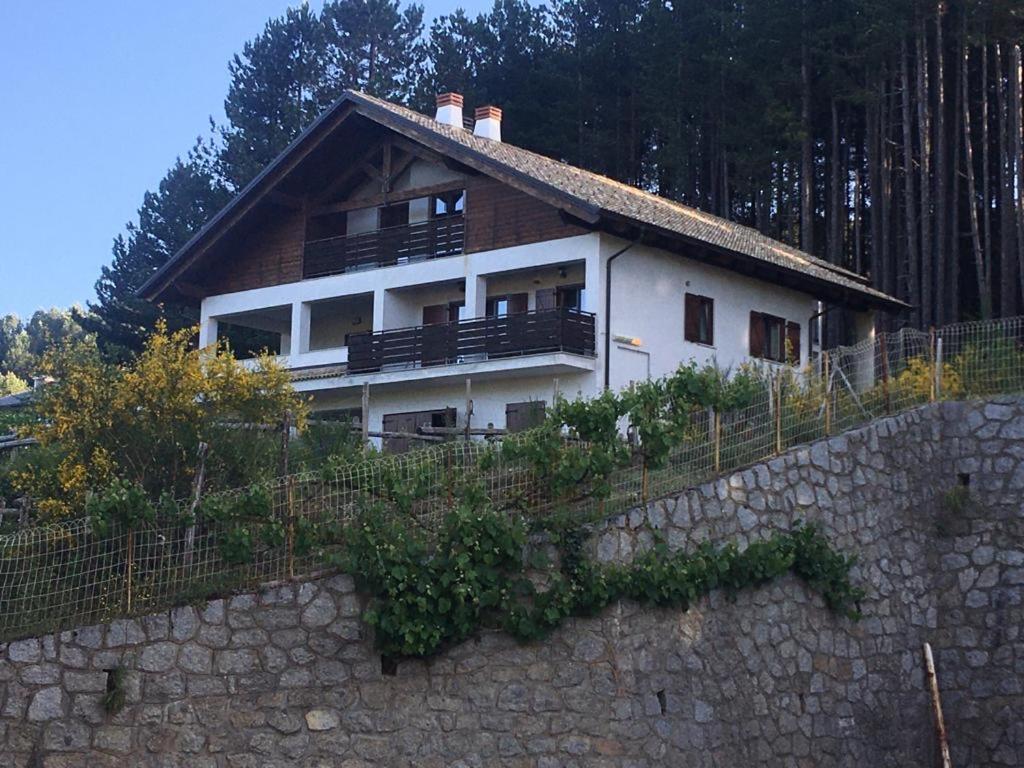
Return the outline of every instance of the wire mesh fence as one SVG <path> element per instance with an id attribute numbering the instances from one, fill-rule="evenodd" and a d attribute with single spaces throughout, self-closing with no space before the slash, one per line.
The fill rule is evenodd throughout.
<path id="1" fill-rule="evenodd" d="M 436 530 L 467 482 L 474 482 L 498 509 L 515 509 L 535 519 L 558 511 L 584 521 L 625 511 L 633 506 L 770 457 L 792 447 L 936 400 L 987 396 L 1024 391 L 1024 318 L 964 323 L 929 332 L 906 329 L 823 353 L 802 373 L 784 366 L 775 367 L 752 403 L 742 410 L 718 413 L 695 407 L 665 462 L 656 468 L 645 466 L 639 450 L 609 474 L 604 495 L 557 499 L 546 497 L 535 466 L 510 458 L 492 442 L 454 440 L 398 456 L 379 455 L 324 471 L 286 476 L 205 499 L 195 515 L 184 514 L 133 530 L 106 529 L 102 535 L 85 519 L 23 529 L 0 537 L 0 641 L 151 612 L 221 594 L 311 574 L 327 566 L 344 544 L 346 531 L 366 504 L 387 504 L 424 531 Z M 586 451 L 589 447 L 566 436 L 566 450 Z M 529 439 L 529 433 L 505 437 L 505 443 Z"/>

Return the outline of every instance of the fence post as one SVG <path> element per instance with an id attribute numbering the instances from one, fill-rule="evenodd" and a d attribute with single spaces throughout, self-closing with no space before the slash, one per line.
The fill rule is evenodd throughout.
<path id="1" fill-rule="evenodd" d="M 286 531 L 286 564 L 287 578 L 294 578 L 294 515 L 292 491 L 292 480 L 289 467 L 290 459 L 290 449 L 291 415 L 290 411 L 286 411 L 282 420 L 282 439 L 281 474 L 285 482 L 285 498 L 287 518 Z"/>
<path id="2" fill-rule="evenodd" d="M 942 395 L 942 384 L 943 352 L 943 340 L 940 333 L 936 340 L 936 359 L 934 375 L 934 381 L 935 399 L 940 399 Z"/>
<path id="3" fill-rule="evenodd" d="M 933 370 L 929 390 L 929 401 L 934 402 L 936 398 L 936 388 L 937 368 L 935 367 L 936 359 L 936 335 L 935 328 L 931 326 L 929 337 L 929 354 L 931 359 Z"/>
<path id="4" fill-rule="evenodd" d="M 891 402 L 889 386 L 889 364 L 887 351 L 886 334 L 882 332 L 879 336 L 880 351 L 882 362 L 882 380 L 886 414 L 891 414 Z"/>
<path id="5" fill-rule="evenodd" d="M 126 572 L 126 612 L 130 614 L 132 610 L 133 596 L 134 556 L 135 533 L 133 529 L 129 529 L 127 537 Z"/>
<path id="6" fill-rule="evenodd" d="M 781 376 L 777 376 L 775 382 L 775 443 L 776 453 L 779 454 L 783 451 L 782 428 L 782 395 Z"/>
<path id="7" fill-rule="evenodd" d="M 368 447 L 369 441 L 369 405 L 370 399 L 369 386 L 369 382 L 364 382 L 362 390 L 361 413 L 362 447 L 364 450 Z"/>
<path id="8" fill-rule="evenodd" d="M 830 434 L 831 428 L 832 412 L 830 370 L 830 359 L 828 351 L 823 352 L 824 384 L 825 389 L 824 394 L 824 433 L 827 438 Z"/>
<path id="9" fill-rule="evenodd" d="M 720 414 L 717 410 L 713 410 L 714 440 L 714 469 L 715 473 L 719 473 L 721 466 L 721 418 Z"/>

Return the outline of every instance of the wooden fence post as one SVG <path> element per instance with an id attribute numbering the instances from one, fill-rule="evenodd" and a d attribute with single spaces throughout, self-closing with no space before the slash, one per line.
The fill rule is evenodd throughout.
<path id="1" fill-rule="evenodd" d="M 882 332 L 879 336 L 880 353 L 882 362 L 882 374 L 883 394 L 885 402 L 885 409 L 887 414 L 891 414 L 891 402 L 889 384 L 889 365 L 886 338 L 886 334 Z"/>
<path id="2" fill-rule="evenodd" d="M 471 379 L 467 377 L 465 381 L 465 388 L 466 392 L 465 399 L 465 430 L 464 439 L 468 445 L 471 437 L 471 423 L 473 412 L 473 403 L 472 396 Z"/>
<path id="3" fill-rule="evenodd" d="M 287 578 L 294 579 L 294 512 L 292 488 L 292 478 L 290 474 L 290 449 L 291 413 L 286 410 L 282 422 L 282 440 L 281 475 L 284 479 L 285 487 L 285 498 L 287 518 L 286 529 L 286 564 Z"/>
<path id="4" fill-rule="evenodd" d="M 782 426 L 782 387 L 781 376 L 777 376 L 775 380 L 775 446 L 777 454 L 781 454 L 783 449 Z"/>
<path id="5" fill-rule="evenodd" d="M 126 612 L 130 614 L 132 610 L 133 598 L 134 557 L 135 531 L 129 528 L 127 538 L 126 571 Z"/>
<path id="6" fill-rule="evenodd" d="M 823 352 L 824 386 L 825 389 L 824 394 L 824 417 L 825 421 L 824 426 L 824 433 L 826 437 L 830 435 L 831 428 L 832 412 L 830 377 L 830 361 L 829 352 Z"/>
<path id="7" fill-rule="evenodd" d="M 364 449 L 368 447 L 369 439 L 369 405 L 370 401 L 369 382 L 364 382 L 362 389 L 361 414 L 362 446 Z"/>
<path id="8" fill-rule="evenodd" d="M 714 446 L 714 470 L 716 473 L 720 472 L 721 466 L 721 438 L 722 434 L 721 425 L 721 418 L 720 414 L 717 410 L 713 410 Z"/>
<path id="9" fill-rule="evenodd" d="M 941 398 L 942 394 L 942 379 L 943 357 L 943 340 L 940 333 L 936 339 L 935 352 L 936 350 L 935 359 L 934 383 L 933 385 L 935 393 L 935 399 Z"/>
<path id="10" fill-rule="evenodd" d="M 930 401 L 934 402 L 936 398 L 936 389 L 937 369 L 935 368 L 936 358 L 936 337 L 935 328 L 931 326 L 929 338 L 929 353 L 931 360 L 933 370 L 929 389 Z"/>
<path id="11" fill-rule="evenodd" d="M 187 567 L 192 565 L 196 530 L 196 517 L 201 499 L 205 476 L 205 462 L 208 450 L 208 444 L 200 441 L 197 452 L 198 466 L 193 488 L 193 497 L 189 513 L 191 522 L 186 532 L 184 563 Z"/>

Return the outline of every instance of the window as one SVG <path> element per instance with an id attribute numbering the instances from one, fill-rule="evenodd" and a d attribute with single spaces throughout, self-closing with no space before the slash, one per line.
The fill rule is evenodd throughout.
<path id="1" fill-rule="evenodd" d="M 585 289 L 583 285 L 568 285 L 552 288 L 537 289 L 536 294 L 536 310 L 549 310 L 557 308 L 567 308 L 582 311 L 585 300 Z"/>
<path id="2" fill-rule="evenodd" d="M 423 307 L 423 325 L 430 325 L 457 322 L 464 317 L 464 302 L 460 301 L 454 301 L 447 304 L 433 305 Z"/>
<path id="3" fill-rule="evenodd" d="M 527 311 L 528 305 L 528 294 L 524 293 L 518 293 L 501 296 L 489 297 L 486 304 L 486 315 L 489 317 L 502 317 Z"/>
<path id="4" fill-rule="evenodd" d="M 801 358 L 801 328 L 799 323 L 787 321 L 783 318 L 763 313 L 750 312 L 750 356 L 780 362 L 792 361 L 798 364 Z"/>
<path id="5" fill-rule="evenodd" d="M 465 193 L 462 189 L 437 195 L 432 198 L 431 213 L 431 218 L 442 218 L 460 214 L 464 211 L 465 197 Z"/>
<path id="6" fill-rule="evenodd" d="M 684 337 L 686 341 L 710 346 L 714 344 L 713 322 L 714 318 L 714 303 L 712 298 L 686 293 L 684 303 Z"/>

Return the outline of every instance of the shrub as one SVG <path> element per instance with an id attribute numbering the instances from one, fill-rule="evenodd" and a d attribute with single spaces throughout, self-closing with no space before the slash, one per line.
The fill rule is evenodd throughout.
<path id="1" fill-rule="evenodd" d="M 34 499 L 40 515 L 51 519 L 80 512 L 90 492 L 108 488 L 116 478 L 138 485 L 153 500 L 166 493 L 181 499 L 190 493 L 199 442 L 209 444 L 208 487 L 224 486 L 253 481 L 274 468 L 276 440 L 270 435 L 240 432 L 237 422 L 264 424 L 279 422 L 286 411 L 293 413 L 293 423 L 303 425 L 307 404 L 293 391 L 286 371 L 266 357 L 252 371 L 241 366 L 222 348 L 211 354 L 193 348 L 194 329 L 170 333 L 161 324 L 136 360 L 122 367 L 105 363 L 92 345 L 65 345 L 48 354 L 43 367 L 57 381 L 41 390 L 35 406 L 40 420 L 26 430 L 40 441 L 43 450 L 29 453 L 25 465 L 13 472 L 13 484 Z"/>

